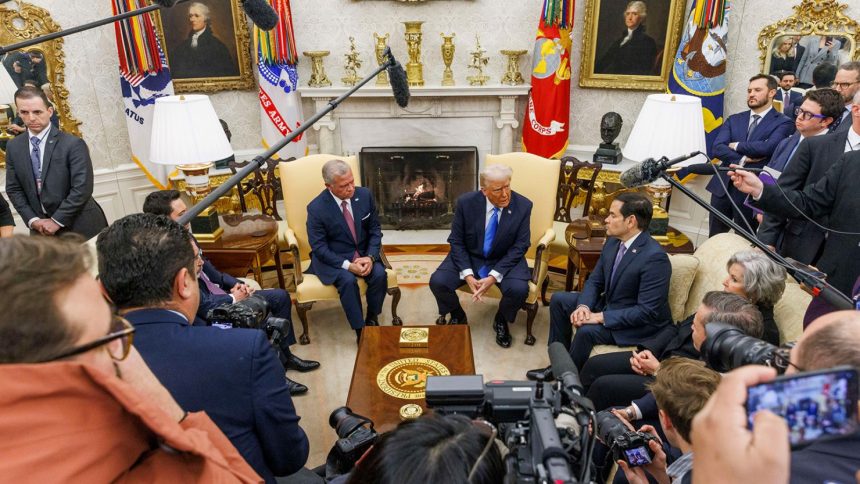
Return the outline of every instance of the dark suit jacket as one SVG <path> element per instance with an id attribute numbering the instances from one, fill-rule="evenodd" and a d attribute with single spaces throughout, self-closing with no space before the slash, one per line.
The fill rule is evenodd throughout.
<path id="1" fill-rule="evenodd" d="M 784 171 L 789 161 L 789 157 L 792 156 L 793 152 L 800 142 L 800 138 L 801 136 L 799 132 L 795 132 L 795 133 L 781 141 L 775 149 L 767 165 L 765 165 L 777 171 L 782 172 Z"/>
<path id="2" fill-rule="evenodd" d="M 721 125 L 712 145 L 710 155 L 721 160 L 721 166 L 726 167 L 733 163 L 739 163 L 743 156 L 750 158 L 765 158 L 753 166 L 763 166 L 768 163 L 771 156 L 779 143 L 794 131 L 794 125 L 790 119 L 772 108 L 760 121 L 747 141 L 747 133 L 750 121 L 751 111 L 746 111 L 732 115 Z M 722 179 L 733 199 L 738 203 L 743 203 L 746 195 L 737 191 L 732 184 L 726 173 L 721 172 L 718 176 Z M 715 175 L 706 186 L 707 190 L 717 197 L 725 197 L 726 193 Z M 729 149 L 729 143 L 738 142 L 735 150 Z"/>
<path id="3" fill-rule="evenodd" d="M 352 260 L 353 254 L 357 249 L 360 256 L 373 256 L 378 258 L 380 253 L 382 234 L 375 203 L 370 190 L 364 187 L 356 187 L 355 192 L 350 202 L 352 207 L 354 221 L 358 243 L 354 240 L 340 208 L 328 189 L 324 189 L 308 206 L 307 232 L 311 249 L 311 263 L 307 272 L 318 276 L 323 284 L 332 284 L 339 273 L 343 260 Z"/>
<path id="4" fill-rule="evenodd" d="M 34 218 L 52 218 L 65 227 L 60 232 L 76 232 L 88 239 L 96 235 L 108 224 L 101 208 L 92 197 L 94 177 L 92 165 L 86 144 L 83 140 L 52 127 L 43 143 L 44 155 L 42 166 L 42 192 L 38 195 L 30 157 L 30 144 L 27 134 L 11 139 L 7 145 L 7 164 L 6 187 L 8 196 L 25 223 Z"/>
<path id="5" fill-rule="evenodd" d="M 659 361 L 675 356 L 686 357 L 695 359 L 699 359 L 699 353 L 693 345 L 692 336 L 692 328 L 694 315 L 690 316 L 682 322 L 678 324 L 671 324 L 666 326 L 655 335 L 638 345 L 639 350 L 648 349 Z"/>
<path id="6" fill-rule="evenodd" d="M 811 137 L 803 140 L 778 180 L 778 184 L 786 191 L 799 190 L 820 180 L 831 166 L 842 157 L 848 132 Z M 782 256 L 790 257 L 807 264 L 812 264 L 825 240 L 825 232 L 804 219 L 789 219 L 772 212 L 765 212 L 764 219 L 758 230 L 757 235 L 762 242 L 776 247 Z M 828 227 L 830 218 L 825 214 L 817 222 Z"/>
<path id="7" fill-rule="evenodd" d="M 470 268 L 476 275 L 479 267 L 486 266 L 501 274 L 503 278 L 523 279 L 527 281 L 531 276 L 524 256 L 530 245 L 530 219 L 532 202 L 516 192 L 511 192 L 511 203 L 502 213 L 490 252 L 485 259 L 483 255 L 487 199 L 481 191 L 467 192 L 458 198 L 450 235 L 448 239 L 451 249 L 448 255 L 440 265 L 440 269 L 449 269 L 459 272 Z"/>
<path id="8" fill-rule="evenodd" d="M 783 102 L 783 106 L 782 113 L 790 118 L 794 119 L 796 117 L 794 114 L 794 109 L 802 104 L 803 99 L 803 95 L 797 92 L 793 91 L 789 91 L 789 110 L 790 111 L 786 112 L 786 104 L 783 98 L 783 90 L 780 88 L 778 88 L 774 100 Z M 791 61 L 793 64 L 793 59 Z"/>
<path id="9" fill-rule="evenodd" d="M 10 209 L 9 205 L 4 197 L 0 193 L 0 226 L 14 226 L 14 219 Z"/>
<path id="10" fill-rule="evenodd" d="M 594 73 L 599 74 L 651 75 L 659 73 L 654 72 L 654 66 L 657 50 L 656 41 L 645 33 L 644 25 L 640 25 L 633 31 L 631 39 L 621 46 L 621 43 L 628 33 L 626 27 L 621 35 L 595 64 Z"/>
<path id="11" fill-rule="evenodd" d="M 671 315 L 668 300 L 671 266 L 667 255 L 662 247 L 646 231 L 639 234 L 620 262 L 613 281 L 609 280 L 616 256 L 621 242 L 616 238 L 609 238 L 605 244 L 595 268 L 588 279 L 578 301 L 596 312 L 603 312 L 604 326 L 612 331 L 617 345 L 633 345 L 658 332 L 664 326 L 671 323 Z"/>
<path id="12" fill-rule="evenodd" d="M 136 328 L 134 344 L 152 371 L 170 392 L 183 409 L 190 412 L 205 411 L 225 434 L 248 463 L 268 482 L 275 482 L 273 476 L 292 474 L 304 466 L 308 456 L 308 440 L 302 429 L 285 382 L 284 369 L 262 331 L 247 329 L 225 329 L 191 326 L 181 315 L 162 309 L 147 309 L 128 313 L 126 317 Z"/>
<path id="13" fill-rule="evenodd" d="M 831 133 L 847 133 L 850 128 L 851 130 L 852 124 L 852 118 L 849 111 L 849 114 L 841 120 L 837 126 L 833 127 Z"/>
<path id="14" fill-rule="evenodd" d="M 860 452 L 860 432 L 842 437 L 815 442 L 801 449 L 793 451 L 791 455 L 790 482 L 794 484 L 829 483 L 855 483 L 855 473 L 860 467 L 856 458 Z"/>
<path id="15" fill-rule="evenodd" d="M 822 220 L 824 216 L 829 215 L 829 227 L 838 231 L 853 232 L 860 232 L 860 197 L 857 196 L 856 185 L 860 177 L 860 150 L 846 153 L 815 183 L 800 190 L 789 191 L 785 194 L 799 210 L 816 221 Z M 831 232 L 825 242 L 823 253 L 816 266 L 828 275 L 827 281 L 846 295 L 851 294 L 852 287 L 860 272 L 860 235 L 847 235 Z M 758 203 L 762 209 L 787 217 L 800 217 L 775 185 L 765 185 L 763 193 Z"/>
<path id="16" fill-rule="evenodd" d="M 208 311 L 222 304 L 232 304 L 233 300 L 229 293 L 232 288 L 241 281 L 229 275 L 218 270 L 209 260 L 204 258 L 203 271 L 210 280 L 229 294 L 222 295 L 215 295 L 211 293 L 202 278 L 198 278 L 200 290 L 200 300 L 197 313 L 200 318 L 204 319 Z"/>

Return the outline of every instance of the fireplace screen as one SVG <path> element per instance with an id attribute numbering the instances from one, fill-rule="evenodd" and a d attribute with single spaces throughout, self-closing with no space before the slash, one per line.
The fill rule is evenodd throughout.
<path id="1" fill-rule="evenodd" d="M 362 148 L 359 157 L 363 185 L 371 190 L 375 198 L 382 228 L 401 230 L 450 229 L 456 200 L 461 194 L 477 189 L 478 161 L 477 147 L 423 147 L 415 148 L 393 147 L 374 148 Z"/>

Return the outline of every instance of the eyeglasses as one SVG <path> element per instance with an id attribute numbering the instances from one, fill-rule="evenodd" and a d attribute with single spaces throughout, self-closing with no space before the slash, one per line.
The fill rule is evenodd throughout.
<path id="1" fill-rule="evenodd" d="M 809 111 L 805 110 L 800 107 L 796 107 L 794 111 L 795 115 L 802 120 L 808 120 L 814 118 L 822 119 L 828 117 L 820 114 L 815 114 Z"/>
<path id="2" fill-rule="evenodd" d="M 794 342 L 789 342 L 777 348 L 774 352 L 772 358 L 773 367 L 777 368 L 779 373 L 783 373 L 789 366 L 794 368 L 799 372 L 804 372 L 805 370 L 797 365 L 790 361 L 790 350 L 797 344 Z"/>
<path id="3" fill-rule="evenodd" d="M 498 432 L 495 426 L 483 420 L 473 420 L 473 426 L 480 428 L 487 428 L 491 429 L 491 433 L 484 448 L 471 468 L 467 478 L 467 482 L 471 482 L 474 475 L 480 464 L 489 451 L 492 445 L 494 445 Z"/>
<path id="4" fill-rule="evenodd" d="M 126 359 L 130 351 L 132 345 L 133 335 L 135 328 L 124 318 L 118 315 L 113 315 L 110 330 L 108 334 L 89 343 L 75 347 L 44 360 L 41 362 L 50 362 L 66 358 L 85 353 L 91 350 L 108 344 L 115 340 L 120 339 L 122 343 L 121 348 L 119 352 L 109 346 L 105 349 L 114 361 L 122 361 Z"/>
<path id="5" fill-rule="evenodd" d="M 846 89 L 854 84 L 858 83 L 859 81 L 855 81 L 851 82 L 832 82 L 831 84 L 831 88 L 842 90 L 842 89 Z"/>

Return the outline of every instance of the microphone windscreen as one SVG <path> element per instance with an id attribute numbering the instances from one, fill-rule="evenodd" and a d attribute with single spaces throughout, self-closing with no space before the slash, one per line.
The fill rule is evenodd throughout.
<path id="1" fill-rule="evenodd" d="M 645 175 L 643 172 L 643 163 L 639 163 L 625 171 L 620 176 L 620 182 L 623 187 L 630 188 L 637 187 L 647 183 L 645 180 Z"/>
<path id="2" fill-rule="evenodd" d="M 279 18 L 276 12 L 266 0 L 243 0 L 242 5 L 246 14 L 255 25 L 259 28 L 266 31 L 271 30 L 277 25 Z"/>
<path id="3" fill-rule="evenodd" d="M 578 370 L 570 355 L 568 349 L 561 343 L 555 342 L 549 345 L 548 352 L 553 375 L 557 378 L 566 373 L 572 373 L 578 375 Z"/>
<path id="4" fill-rule="evenodd" d="M 396 103 L 401 107 L 405 107 L 408 105 L 410 94 L 407 77 L 406 73 L 402 66 L 399 62 L 395 61 L 387 70 L 389 76 L 389 80 Z"/>
<path id="5" fill-rule="evenodd" d="M 177 0 L 152 0 L 152 3 L 160 6 L 163 7 L 169 8 L 174 6 L 177 2 Z M 1 3 L 6 3 L 4 2 L 0 2 Z"/>

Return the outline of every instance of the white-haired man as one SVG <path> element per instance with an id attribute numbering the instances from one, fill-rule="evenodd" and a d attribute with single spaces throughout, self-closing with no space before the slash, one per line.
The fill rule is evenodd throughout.
<path id="1" fill-rule="evenodd" d="M 480 300 L 485 292 L 494 284 L 500 285 L 502 296 L 494 324 L 497 345 L 507 348 L 512 343 L 507 324 L 513 322 L 528 293 L 528 282 L 530 275 L 524 256 L 530 245 L 530 219 L 532 204 L 527 198 L 512 191 L 510 185 L 512 169 L 503 165 L 489 165 L 480 174 L 480 190 L 462 195 L 457 201 L 449 242 L 451 248 L 449 254 L 430 278 L 430 287 L 436 299 L 440 314 L 436 324 L 446 324 L 445 316 L 450 313 L 449 324 L 465 324 L 468 320 L 455 292 L 464 283 L 468 284 L 475 300 Z"/>

